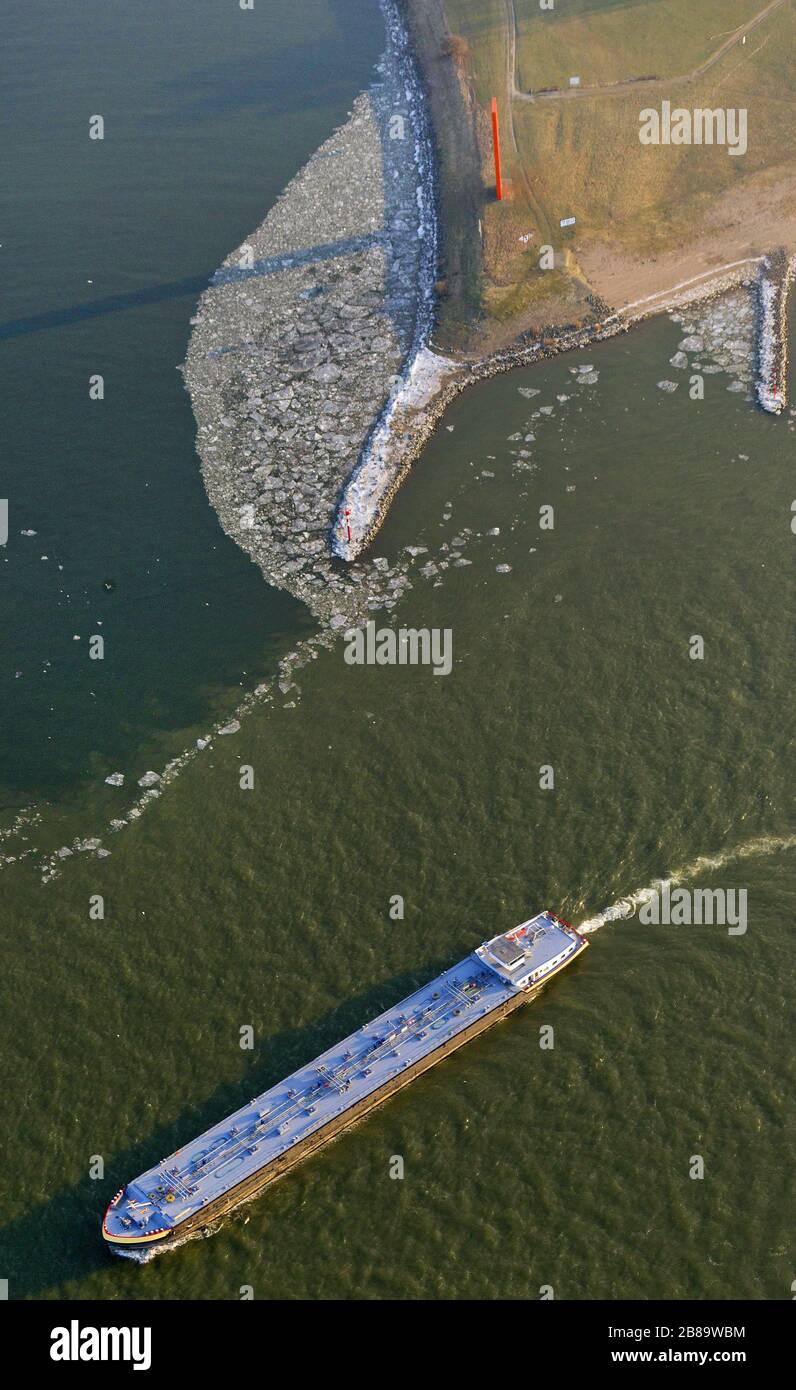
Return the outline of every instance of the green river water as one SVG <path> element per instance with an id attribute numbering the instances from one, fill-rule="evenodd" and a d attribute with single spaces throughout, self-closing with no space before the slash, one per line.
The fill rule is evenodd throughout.
<path id="1" fill-rule="evenodd" d="M 258 708 L 186 769 L 132 828 L 109 838 L 106 820 L 130 798 L 102 782 L 117 767 L 131 780 L 184 749 L 314 627 L 298 604 L 272 591 L 220 531 L 202 492 L 189 407 L 178 374 L 196 294 L 12 337 L 0 345 L 19 409 L 11 423 L 10 540 L 2 559 L 3 826 L 26 806 L 41 818 L 2 845 L 5 853 L 36 852 L 3 868 L 1 1273 L 13 1298 L 237 1298 L 245 1285 L 259 1298 L 534 1298 L 549 1284 L 558 1298 L 790 1298 L 793 1267 L 793 923 L 796 912 L 796 799 L 793 780 L 793 430 L 756 412 L 715 375 L 702 403 L 655 389 L 681 334 L 667 319 L 652 322 L 592 352 L 492 379 L 456 401 L 400 495 L 373 551 L 393 562 L 407 544 L 438 548 L 471 527 L 470 566 L 447 570 L 439 588 L 418 577 L 392 616 L 403 624 L 453 630 L 454 670 L 346 666 L 341 642 L 298 674 L 301 693 Z M 79 5 L 95 57 L 73 38 L 54 149 L 47 143 L 46 64 L 64 60 L 41 15 L 60 25 L 58 5 L 11 6 L 19 50 L 35 42 L 42 90 L 17 93 L 43 186 L 15 213 L 8 320 L 211 272 L 345 112 L 379 56 L 379 15 L 366 0 L 313 0 L 325 41 L 305 44 L 306 16 L 277 0 L 244 31 L 248 15 L 181 26 L 182 6 Z M 107 1198 L 134 1175 L 491 936 L 546 905 L 577 923 L 675 870 L 690 884 L 748 889 L 748 931 L 606 922 L 584 957 L 537 1001 L 458 1053 L 227 1222 L 217 1234 L 138 1266 L 107 1256 L 98 1229 Z M 83 143 L 64 134 L 67 109 L 83 120 L 90 72 L 103 84 L 92 110 L 127 108 L 122 168 L 102 152 L 113 187 L 104 203 Z M 102 834 L 111 857 L 75 856 L 45 885 L 37 864 L 54 847 Z M 556 411 L 535 426 L 531 471 L 517 471 L 509 439 L 542 403 Z M 91 417 L 82 386 L 102 366 L 120 384 Z M 74 651 L 96 630 L 110 635 L 101 677 Z M 600 382 L 573 395 L 569 367 L 590 360 Z M 539 532 L 539 505 L 555 506 L 555 531 Z M 689 637 L 705 637 L 705 661 L 689 660 Z M 555 790 L 540 790 L 539 768 L 555 767 Z M 240 765 L 254 767 L 254 790 L 240 790 Z M 254 1026 L 255 1051 L 240 1050 L 242 1026 Z M 105 898 L 105 920 L 89 918 L 93 894 Z M 555 1048 L 539 1048 L 541 1025 L 554 1026 Z M 405 897 L 404 920 L 389 917 L 392 895 Z M 404 1180 L 390 1180 L 391 1156 L 404 1157 Z M 133 25 L 139 70 L 124 60 Z M 704 1180 L 688 1177 L 695 1154 L 705 1158 Z"/>

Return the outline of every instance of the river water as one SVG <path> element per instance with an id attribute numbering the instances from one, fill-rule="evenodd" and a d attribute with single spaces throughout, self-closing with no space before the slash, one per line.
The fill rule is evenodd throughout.
<path id="1" fill-rule="evenodd" d="M 4 1135 L 0 1267 L 11 1297 L 236 1298 L 249 1285 L 256 1297 L 535 1298 L 550 1284 L 559 1298 L 789 1298 L 793 1278 L 794 911 L 792 425 L 756 413 L 724 374 L 708 377 L 705 401 L 657 389 L 683 331 L 664 318 L 577 356 L 490 380 L 455 402 L 397 501 L 373 553 L 405 566 L 405 546 L 427 546 L 412 570 L 459 550 L 471 563 L 412 580 L 392 619 L 453 630 L 454 670 L 347 666 L 339 642 L 297 674 L 299 689 L 249 711 L 238 734 L 214 741 L 123 834 L 107 835 L 107 820 L 130 796 L 102 780 L 118 769 L 129 784 L 190 746 L 314 626 L 299 604 L 272 590 L 220 531 L 202 492 L 190 410 L 178 375 L 200 282 L 242 239 L 367 82 L 380 48 L 380 16 L 370 0 L 278 0 L 247 13 L 196 0 L 189 23 L 180 4 L 81 3 L 66 13 L 48 3 L 12 6 L 6 62 L 21 133 L 9 153 L 25 195 L 6 207 L 4 369 L 14 407 L 0 494 L 9 496 L 10 540 L 1 557 L 4 828 L 25 808 L 32 823 L 3 842 L 2 1096 Z M 609 921 L 592 934 L 592 949 L 536 1002 L 447 1061 L 229 1221 L 218 1234 L 138 1266 L 108 1258 L 98 1237 L 103 1206 L 122 1183 L 498 931 L 545 905 L 578 923 L 675 871 L 695 886 L 748 889 L 748 932 Z M 37 317 L 156 287 L 164 297 L 47 324 Z M 41 865 L 54 848 L 97 834 L 111 855 L 73 854 L 45 884 Z M 106 140 L 93 148 L 83 129 L 94 112 L 106 115 Z M 596 367 L 598 382 L 574 388 L 570 366 Z M 88 402 L 90 373 L 105 375 L 105 401 Z M 105 634 L 105 662 L 89 660 L 89 638 Z M 540 506 L 554 506 L 555 530 L 539 530 Z M 705 637 L 705 660 L 689 659 L 691 635 Z M 554 767 L 555 789 L 539 789 L 541 766 Z M 392 1155 L 404 1157 L 404 1180 L 389 1178 Z M 240 766 L 254 768 L 254 790 L 241 790 Z M 240 1049 L 243 1026 L 254 1027 L 255 1051 Z M 542 1026 L 553 1025 L 555 1048 L 539 1048 Z M 405 899 L 404 920 L 389 917 L 394 894 Z M 704 1158 L 704 1179 L 689 1178 L 694 1154 Z"/>

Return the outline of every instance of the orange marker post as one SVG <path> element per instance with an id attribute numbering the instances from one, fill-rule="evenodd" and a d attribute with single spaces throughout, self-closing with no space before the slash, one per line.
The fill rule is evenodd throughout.
<path id="1" fill-rule="evenodd" d="M 496 198 L 500 201 L 503 197 L 500 149 L 499 122 L 497 104 L 497 99 L 493 96 L 491 106 L 491 114 L 495 168 L 496 184 Z"/>

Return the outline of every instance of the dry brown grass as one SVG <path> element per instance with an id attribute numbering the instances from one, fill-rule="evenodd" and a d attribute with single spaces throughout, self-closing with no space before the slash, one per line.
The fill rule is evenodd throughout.
<path id="1" fill-rule="evenodd" d="M 514 189 L 511 203 L 495 204 L 491 146 L 485 114 L 479 126 L 484 191 L 481 302 L 490 318 L 504 330 L 526 326 L 530 315 L 550 313 L 557 301 L 570 320 L 579 306 L 586 313 L 585 286 L 578 279 L 578 253 L 588 247 L 590 267 L 598 263 L 600 244 L 637 261 L 681 255 L 697 262 L 699 240 L 710 236 L 710 260 L 721 260 L 714 213 L 730 199 L 736 211 L 727 245 L 742 245 L 745 189 L 750 218 L 759 181 L 773 178 L 784 190 L 796 186 L 796 102 L 792 88 L 796 65 L 796 0 L 789 0 L 750 32 L 747 43 L 727 51 L 698 81 L 546 102 L 508 101 L 506 0 L 443 0 L 450 25 L 470 46 L 464 69 L 483 114 L 492 94 L 499 96 L 504 167 Z M 615 78 L 650 73 L 680 74 L 715 50 L 733 27 L 763 9 L 762 0 L 709 0 L 697 9 L 685 0 L 632 0 L 579 3 L 544 31 L 555 40 L 560 71 L 583 74 L 584 54 L 593 51 L 598 68 Z M 741 107 L 748 111 L 748 151 L 732 157 L 724 146 L 643 146 L 639 140 L 639 111 L 651 105 L 658 109 L 663 98 L 686 108 Z M 542 240 L 571 251 L 571 275 L 538 271 L 538 249 Z M 561 217 L 577 218 L 573 233 L 560 230 Z M 528 0 L 518 0 L 520 19 L 529 17 Z M 644 34 L 655 37 L 654 53 L 646 54 Z M 525 245 L 518 238 L 531 230 L 535 239 Z M 532 6 L 536 32 L 544 20 Z M 783 240 L 772 226 L 771 241 Z M 567 34 L 578 41 L 568 50 Z"/>
<path id="2" fill-rule="evenodd" d="M 461 35 L 451 34 L 446 39 L 443 45 L 443 52 L 444 56 L 452 58 L 456 63 L 465 63 L 469 57 L 470 53 L 470 45 L 467 39 Z"/>

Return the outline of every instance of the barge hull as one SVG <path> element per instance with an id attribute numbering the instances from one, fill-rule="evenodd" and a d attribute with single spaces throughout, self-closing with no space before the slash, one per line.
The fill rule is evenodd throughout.
<path id="1" fill-rule="evenodd" d="M 547 911 L 486 942 L 466 958 L 190 1142 L 122 1188 L 109 1204 L 103 1223 L 103 1237 L 115 1251 L 167 1247 L 192 1235 L 208 1233 L 219 1219 L 253 1197 L 451 1053 L 536 996 L 542 987 L 589 945 L 577 931 Z"/>
<path id="2" fill-rule="evenodd" d="M 536 996 L 541 991 L 537 990 L 512 996 L 487 1015 L 475 1020 L 470 1026 L 388 1082 L 377 1092 L 364 1098 L 324 1127 L 298 1143 L 259 1172 L 218 1198 L 215 1203 L 180 1224 L 172 1234 L 179 1239 L 207 1227 L 257 1195 L 269 1185 L 286 1174 L 302 1161 L 332 1141 L 390 1098 L 395 1093 L 472 1039 Z"/>

